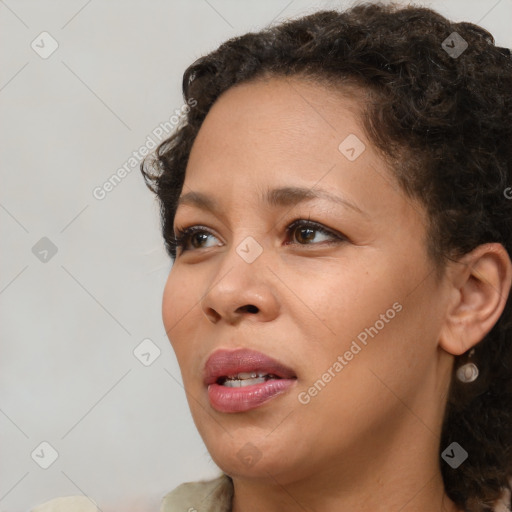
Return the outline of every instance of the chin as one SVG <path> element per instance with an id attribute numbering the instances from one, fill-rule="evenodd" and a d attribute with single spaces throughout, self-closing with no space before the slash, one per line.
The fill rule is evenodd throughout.
<path id="1" fill-rule="evenodd" d="M 245 461 L 240 461 L 234 453 L 234 456 L 228 457 L 223 457 L 217 460 L 213 459 L 214 461 L 221 470 L 228 475 L 235 478 L 246 478 L 268 480 L 272 483 L 275 483 L 274 477 L 277 476 L 288 469 L 288 468 L 282 466 L 283 461 L 278 461 L 271 458 L 265 458 L 263 457 L 257 461 L 249 463 Z"/>
<path id="2" fill-rule="evenodd" d="M 215 464 L 225 473 L 233 477 L 263 479 L 275 483 L 274 477 L 284 473 L 293 472 L 291 466 L 300 465 L 297 461 L 292 461 L 290 456 L 283 453 L 283 441 L 277 437 L 273 440 L 269 438 L 265 440 L 266 444 L 262 446 L 263 442 L 251 442 L 251 436 L 247 435 L 243 437 L 234 435 L 230 437 L 226 436 L 218 437 L 206 446 Z M 298 455 L 292 451 L 294 457 Z"/>

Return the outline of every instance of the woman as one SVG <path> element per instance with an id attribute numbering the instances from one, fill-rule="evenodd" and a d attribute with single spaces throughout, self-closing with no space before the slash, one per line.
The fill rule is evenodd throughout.
<path id="1" fill-rule="evenodd" d="M 509 52 L 495 47 L 491 35 L 472 23 L 451 23 L 430 9 L 367 4 L 342 12 L 321 12 L 230 40 L 189 67 L 183 77 L 184 100 L 197 102 L 180 128 L 158 148 L 155 161 L 148 161 L 141 171 L 161 203 L 163 236 L 173 264 L 163 295 L 163 322 L 179 362 L 190 409 L 199 432 L 222 474 L 217 480 L 184 484 L 164 498 L 162 510 L 270 511 L 275 510 L 468 511 L 505 510 L 510 501 L 508 478 L 512 475 L 511 371 L 512 367 L 511 301 L 512 201 L 507 197 L 512 183 L 512 65 Z"/>
<path id="2" fill-rule="evenodd" d="M 178 360 L 193 419 L 221 475 L 210 482 L 186 482 L 164 497 L 160 511 L 305 511 L 509 511 L 512 468 L 512 308 L 510 299 L 512 235 L 512 65 L 509 51 L 495 46 L 491 35 L 471 23 L 452 23 L 428 8 L 363 4 L 344 12 L 324 11 L 230 40 L 186 69 L 182 86 L 189 109 L 186 120 L 141 168 L 146 182 L 160 200 L 164 241 L 173 264 L 163 295 L 163 322 Z"/>

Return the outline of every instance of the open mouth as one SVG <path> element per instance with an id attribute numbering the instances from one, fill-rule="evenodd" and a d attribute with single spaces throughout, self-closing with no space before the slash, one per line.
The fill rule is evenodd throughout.
<path id="1" fill-rule="evenodd" d="M 212 353 L 205 364 L 203 372 L 203 381 L 211 406 L 219 412 L 228 413 L 236 413 L 248 411 L 258 407 L 280 395 L 287 393 L 297 384 L 298 377 L 292 369 L 283 363 L 260 352 L 245 348 L 239 348 L 234 350 L 220 349 Z"/>
<path id="2" fill-rule="evenodd" d="M 232 376 L 224 376 L 217 379 L 216 383 L 228 387 L 242 387 L 249 386 L 266 382 L 270 380 L 280 379 L 282 378 L 274 374 L 262 372 L 243 372 Z"/>
<path id="3" fill-rule="evenodd" d="M 204 368 L 203 377 L 203 381 L 205 385 L 215 384 L 227 387 L 244 387 L 252 385 L 264 383 L 270 380 L 293 380 L 297 378 L 295 372 L 284 364 L 261 353 L 246 349 L 239 349 L 234 351 L 222 350 L 218 350 L 211 354 Z"/>

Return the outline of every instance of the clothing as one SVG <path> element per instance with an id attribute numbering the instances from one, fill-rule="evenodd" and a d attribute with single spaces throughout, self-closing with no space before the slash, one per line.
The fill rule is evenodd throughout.
<path id="1" fill-rule="evenodd" d="M 172 491 L 164 496 L 161 503 L 160 512 L 231 512 L 231 508 L 233 493 L 233 486 L 231 478 L 225 474 L 223 474 L 217 478 L 208 481 L 188 482 L 181 484 Z"/>
<path id="2" fill-rule="evenodd" d="M 61 497 L 53 499 L 35 507 L 29 512 L 98 512 L 99 510 L 96 504 L 86 496 L 69 496 L 67 497 Z"/>
<path id="3" fill-rule="evenodd" d="M 233 493 L 233 486 L 232 479 L 225 474 L 211 480 L 182 483 L 162 498 L 159 512 L 231 512 Z M 31 510 L 30 512 L 100 512 L 99 508 L 88 498 L 83 496 L 73 496 L 53 499 Z M 494 505 L 493 512 L 512 512 L 511 489 L 504 489 L 501 498 Z M 512 477 L 509 482 L 512 488 Z"/>

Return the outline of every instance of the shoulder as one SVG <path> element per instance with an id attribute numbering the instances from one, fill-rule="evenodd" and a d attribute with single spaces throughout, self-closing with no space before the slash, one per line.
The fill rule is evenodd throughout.
<path id="1" fill-rule="evenodd" d="M 217 478 L 205 481 L 189 482 L 183 483 L 162 498 L 160 512 L 231 512 L 231 508 L 233 493 L 233 486 L 231 478 L 227 474 L 223 474 Z"/>
<path id="2" fill-rule="evenodd" d="M 86 496 L 69 496 L 67 497 L 61 497 L 50 500 L 31 509 L 30 512 L 99 512 L 99 509 L 96 503 Z"/>

